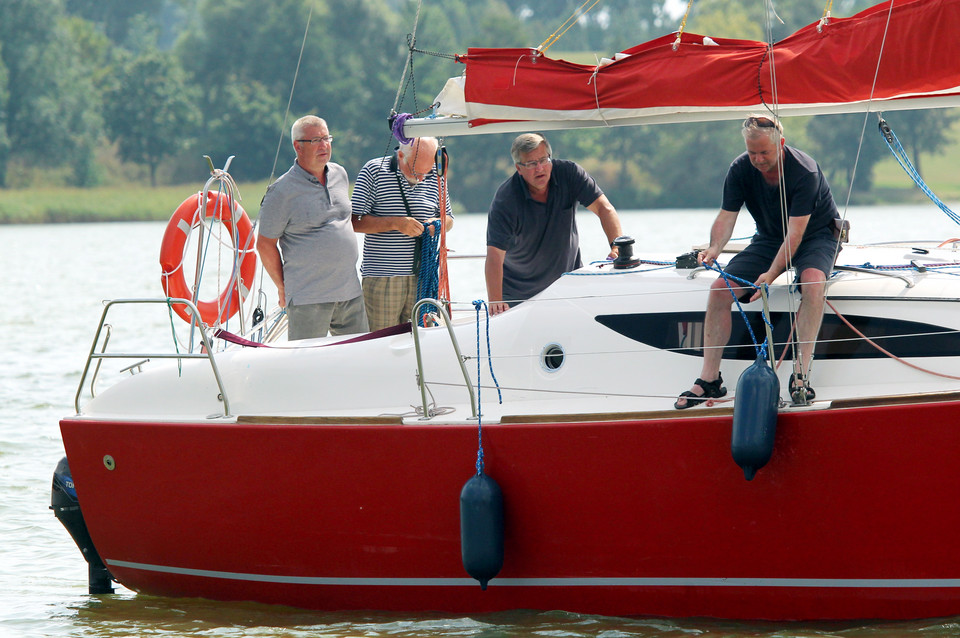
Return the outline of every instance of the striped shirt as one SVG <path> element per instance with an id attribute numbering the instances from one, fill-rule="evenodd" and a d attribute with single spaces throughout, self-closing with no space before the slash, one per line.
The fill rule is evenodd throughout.
<path id="1" fill-rule="evenodd" d="M 355 183 L 351 201 L 354 215 L 409 216 L 423 222 L 439 217 L 439 192 L 436 168 L 432 169 L 423 181 L 415 185 L 410 184 L 399 168 L 395 154 L 370 160 L 360 170 Z M 399 231 L 365 234 L 361 270 L 364 276 L 384 277 L 410 275 L 414 274 L 414 260 L 415 248 L 418 238 L 410 237 Z M 411 210 L 408 214 L 401 191 L 401 187 Z M 452 214 L 448 195 L 446 201 L 446 213 Z"/>

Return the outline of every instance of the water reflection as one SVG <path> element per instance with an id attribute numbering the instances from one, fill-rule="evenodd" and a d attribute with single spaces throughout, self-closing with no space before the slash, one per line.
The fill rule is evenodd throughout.
<path id="1" fill-rule="evenodd" d="M 928 620 L 893 623 L 889 622 L 745 623 L 707 619 L 673 619 L 609 617 L 561 612 L 512 611 L 464 616 L 437 613 L 403 614 L 370 611 L 360 612 L 312 612 L 287 607 L 244 602 L 220 602 L 201 599 L 181 599 L 146 596 L 124 591 L 111 596 L 89 596 L 66 607 L 75 613 L 72 635 L 101 637 L 206 635 L 221 638 L 233 636 L 259 636 L 275 638 L 297 638 L 309 636 L 383 638 L 419 638 L 461 636 L 472 638 L 503 638 L 517 636 L 537 636 L 549 638 L 665 638 L 694 636 L 704 638 L 752 637 L 759 638 L 898 638 L 906 635 L 955 636 L 960 632 L 958 621 Z"/>
<path id="2" fill-rule="evenodd" d="M 884 623 L 733 623 L 709 620 L 616 618 L 553 612 L 517 611 L 464 617 L 453 614 L 392 614 L 376 612 L 320 613 L 267 605 L 141 596 L 120 587 L 114 596 L 86 595 L 86 565 L 69 536 L 49 511 L 51 475 L 63 452 L 57 421 L 73 411 L 73 398 L 104 298 L 160 296 L 158 253 L 163 223 L 0 227 L 0 272 L 5 273 L 3 292 L 11 304 L 4 316 L 7 329 L 0 364 L 0 636 L 23 638 L 166 636 L 200 635 L 215 638 L 254 636 L 269 638 L 311 636 L 354 637 L 539 636 L 556 638 L 687 637 L 901 637 L 907 635 L 940 637 L 960 635 L 959 619 Z M 637 251 L 668 250 L 678 254 L 705 237 L 714 211 L 622 212 L 625 231 L 637 237 Z M 956 236 L 956 227 L 921 228 L 917 219 L 940 219 L 939 211 L 861 211 L 852 220 L 857 241 L 876 240 L 905 218 L 914 225 L 911 237 L 931 238 Z M 454 299 L 467 301 L 483 297 L 482 263 L 460 261 L 451 275 Z M 465 255 L 483 253 L 485 218 L 462 216 L 450 238 L 451 245 Z M 582 246 L 596 244 L 594 219 L 581 222 Z M 151 331 L 170 335 L 164 318 L 148 321 Z M 584 259 L 593 259 L 597 250 L 584 250 Z"/>

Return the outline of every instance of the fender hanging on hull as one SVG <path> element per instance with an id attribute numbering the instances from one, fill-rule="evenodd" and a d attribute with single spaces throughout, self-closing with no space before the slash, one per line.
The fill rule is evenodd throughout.
<path id="1" fill-rule="evenodd" d="M 779 381 L 775 372 L 770 368 L 762 357 L 758 357 L 741 375 L 738 381 L 734 409 L 731 442 L 731 451 L 734 461 L 743 469 L 746 480 L 752 480 L 758 470 L 769 461 L 773 453 L 779 398 Z"/>
<path id="2" fill-rule="evenodd" d="M 467 572 L 480 583 L 482 590 L 486 589 L 488 582 L 498 574 L 503 564 L 504 551 L 503 514 L 502 492 L 495 480 L 483 473 L 478 473 L 469 479 L 462 489 L 460 498 L 461 548 L 463 565 Z"/>

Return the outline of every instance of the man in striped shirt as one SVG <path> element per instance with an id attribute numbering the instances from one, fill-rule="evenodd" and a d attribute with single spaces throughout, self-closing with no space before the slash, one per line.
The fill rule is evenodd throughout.
<path id="1" fill-rule="evenodd" d="M 414 263 L 418 239 L 425 229 L 424 223 L 440 218 L 439 190 L 435 160 L 439 142 L 434 138 L 424 137 L 400 146 L 395 154 L 369 160 L 358 173 L 352 196 L 353 227 L 356 232 L 365 233 L 361 270 L 364 301 L 371 331 L 410 321 L 413 306 L 416 302 L 417 276 Z M 446 230 L 451 229 L 453 222 L 449 197 L 444 204 Z"/>

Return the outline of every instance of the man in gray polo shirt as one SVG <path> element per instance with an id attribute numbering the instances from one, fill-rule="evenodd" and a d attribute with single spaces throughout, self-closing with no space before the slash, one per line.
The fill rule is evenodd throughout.
<path id="1" fill-rule="evenodd" d="M 278 288 L 280 306 L 286 308 L 288 320 L 288 340 L 327 336 L 328 331 L 334 335 L 366 332 L 368 328 L 361 287 L 356 270 L 358 255 L 357 240 L 352 228 L 348 175 L 343 167 L 330 161 L 333 139 L 324 120 L 315 116 L 304 116 L 293 124 L 291 134 L 297 159 L 289 170 L 268 187 L 260 207 L 257 249 L 265 269 Z"/>

